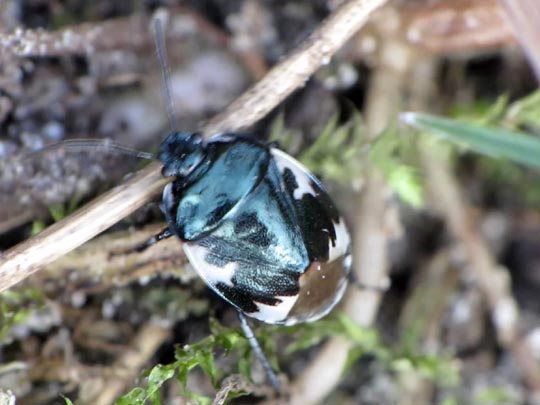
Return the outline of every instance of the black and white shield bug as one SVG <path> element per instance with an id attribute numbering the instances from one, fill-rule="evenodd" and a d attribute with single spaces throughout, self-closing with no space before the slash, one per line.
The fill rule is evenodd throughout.
<path id="1" fill-rule="evenodd" d="M 263 322 L 289 325 L 319 319 L 332 309 L 344 294 L 351 262 L 349 236 L 343 220 L 321 183 L 300 163 L 285 153 L 245 135 L 228 133 L 215 135 L 206 141 L 198 134 L 186 133 L 173 133 L 162 143 L 158 157 L 163 163 L 163 174 L 175 179 L 164 188 L 162 207 L 169 227 L 158 239 L 175 234 L 182 241 L 186 255 L 197 272 L 214 291 L 240 311 Z"/>
<path id="2" fill-rule="evenodd" d="M 222 133 L 206 138 L 197 133 L 177 132 L 172 102 L 161 21 L 158 17 L 155 21 L 157 53 L 161 64 L 171 133 L 162 143 L 157 157 L 163 163 L 162 174 L 173 179 L 164 189 L 161 207 L 167 222 L 167 227 L 136 249 L 142 250 L 163 239 L 176 235 L 183 243 L 183 248 L 194 269 L 213 290 L 237 310 L 242 328 L 275 389 L 280 390 L 280 383 L 259 345 L 244 315 L 250 316 L 266 323 L 289 325 L 317 320 L 332 310 L 344 294 L 352 262 L 349 235 L 344 222 L 324 187 L 310 171 L 289 155 L 246 134 Z M 153 158 L 152 154 L 137 151 L 118 145 L 92 140 L 61 144 L 76 150 L 102 148 L 106 150 L 146 158 Z"/>
<path id="3" fill-rule="evenodd" d="M 233 133 L 218 133 L 208 139 L 197 133 L 176 132 L 160 20 L 156 18 L 157 51 L 163 70 L 171 133 L 161 144 L 158 156 L 163 165 L 162 174 L 173 179 L 164 189 L 161 206 L 168 227 L 138 248 L 145 248 L 162 239 L 175 235 L 181 240 L 186 255 L 196 271 L 213 290 L 238 311 L 241 325 L 254 351 L 261 361 L 274 387 L 279 390 L 279 381 L 271 368 L 246 321 L 245 314 L 266 323 L 289 325 L 317 320 L 333 309 L 344 294 L 352 262 L 349 235 L 344 222 L 324 187 L 312 173 L 291 156 L 248 135 Z M 152 154 L 137 151 L 117 145 L 93 140 L 65 142 L 62 146 L 81 150 L 97 148 L 144 158 L 153 158 Z"/>

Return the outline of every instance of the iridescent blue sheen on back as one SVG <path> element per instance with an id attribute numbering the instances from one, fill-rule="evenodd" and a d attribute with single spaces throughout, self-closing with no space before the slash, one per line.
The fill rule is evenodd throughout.
<path id="1" fill-rule="evenodd" d="M 237 143 L 221 142 L 217 139 L 206 146 L 204 160 L 200 165 L 204 167 L 203 176 L 199 174 L 197 181 L 186 181 L 187 185 L 182 182 L 174 185 L 174 193 L 177 200 L 176 212 L 170 212 L 171 216 L 175 225 L 175 232 L 183 241 L 190 241 L 199 240 L 218 227 L 225 216 L 262 181 L 267 170 L 269 158 L 267 151 L 259 145 L 252 143 Z M 198 174 L 199 170 L 195 169 Z"/>
<path id="2" fill-rule="evenodd" d="M 309 259 L 291 202 L 286 198 L 286 194 L 281 193 L 279 173 L 275 164 L 271 162 L 266 176 L 263 180 L 236 209 L 231 215 L 227 215 L 220 227 L 211 235 L 199 242 L 213 253 L 207 256 L 207 261 L 219 267 L 223 267 L 230 263 L 237 263 L 233 287 L 221 282 L 216 283 L 215 287 L 227 300 L 248 313 L 256 312 L 257 308 L 253 301 L 271 305 L 279 304 L 281 296 L 295 296 L 299 290 L 298 280 L 309 264 Z"/>
<path id="3" fill-rule="evenodd" d="M 184 248 L 196 270 L 217 293 L 241 311 L 264 321 L 274 323 L 292 323 L 316 319 L 332 308 L 342 295 L 346 283 L 347 261 L 349 239 L 345 228 L 324 188 L 309 172 L 293 159 L 276 151 L 246 135 L 232 134 L 218 134 L 205 143 L 199 135 L 180 133 L 167 138 L 163 144 L 159 156 L 164 165 L 163 173 L 177 178 L 164 189 L 162 207 L 171 231 L 185 242 Z"/>

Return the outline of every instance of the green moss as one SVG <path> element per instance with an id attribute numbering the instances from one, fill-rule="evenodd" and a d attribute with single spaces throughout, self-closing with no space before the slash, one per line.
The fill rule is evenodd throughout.
<path id="1" fill-rule="evenodd" d="M 44 296 L 39 290 L 32 288 L 24 288 L 26 289 L 14 290 L 10 290 L 0 293 L 0 345 L 9 336 L 10 332 L 14 326 L 23 323 L 33 311 L 43 306 L 44 302 Z"/>

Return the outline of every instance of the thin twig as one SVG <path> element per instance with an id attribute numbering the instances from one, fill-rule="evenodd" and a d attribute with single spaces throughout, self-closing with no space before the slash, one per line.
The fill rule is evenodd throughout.
<path id="1" fill-rule="evenodd" d="M 448 307 L 451 295 L 455 293 L 459 280 L 459 273 L 452 268 L 447 252 L 443 251 L 432 257 L 413 277 L 413 288 L 400 314 L 399 330 L 402 336 L 407 335 L 407 342 L 411 343 L 411 337 L 416 338 L 413 342 L 414 346 L 409 350 L 437 354 L 441 348 L 441 331 L 443 315 Z M 410 73 L 407 85 L 406 92 L 411 94 L 408 107 L 417 109 L 419 103 L 426 104 L 430 101 L 431 94 L 435 94 L 436 73 L 438 65 L 434 62 L 434 58 L 428 58 L 415 53 L 415 57 L 409 67 Z M 434 381 L 426 378 L 416 370 L 398 372 L 399 399 L 407 403 L 429 403 L 429 398 L 432 398 L 436 386 Z M 427 301 L 431 305 L 424 305 Z"/>
<path id="2" fill-rule="evenodd" d="M 490 308 L 499 343 L 506 345 L 516 339 L 518 320 L 518 308 L 510 290 L 510 280 L 506 270 L 497 265 L 496 261 L 491 253 L 487 243 L 480 233 L 470 209 L 463 196 L 445 158 L 431 144 L 426 142 L 422 146 L 422 160 L 433 199 L 438 209 L 444 217 L 452 232 L 466 250 L 471 267 L 480 288 L 484 293 L 487 303 Z"/>
<path id="3" fill-rule="evenodd" d="M 466 201 L 455 177 L 451 171 L 448 160 L 440 150 L 428 142 L 420 142 L 420 156 L 425 169 L 426 177 L 433 203 L 443 216 L 451 231 L 465 250 L 470 269 L 488 305 L 499 344 L 511 352 L 527 385 L 537 396 L 540 391 L 540 367 L 534 358 L 525 354 L 526 345 L 520 335 L 519 326 L 519 309 L 511 291 L 508 270 L 497 264 L 484 237 L 480 232 L 469 205 Z M 413 109 L 420 110 L 427 105 L 432 105 L 433 85 L 437 72 L 434 62 L 427 59 L 414 65 L 423 68 L 415 71 L 414 79 L 409 82 L 413 101 Z"/>
<path id="4" fill-rule="evenodd" d="M 71 215 L 51 226 L 39 234 L 21 243 L 3 254 L 0 263 L 0 291 L 7 289 L 36 271 L 42 266 L 69 252 L 108 228 L 146 203 L 160 192 L 166 183 L 160 174 L 160 164 L 152 163 L 127 182 L 111 190 Z"/>
<path id="5" fill-rule="evenodd" d="M 49 263 L 87 241 L 153 199 L 162 189 L 166 181 L 160 177 L 160 164 L 154 163 L 139 172 L 128 182 L 116 187 L 70 216 L 52 226 L 40 234 L 14 247 L 2 255 L 0 263 L 0 291 L 7 289 L 37 271 L 45 264 Z M 335 51 L 360 28 L 370 14 L 387 0 L 352 0 L 346 3 L 327 19 L 315 32 L 311 34 L 303 45 L 270 71 L 260 82 L 250 89 L 222 113 L 203 128 L 204 132 L 211 133 L 220 129 L 233 130 L 250 125 L 269 112 L 297 88 L 303 85 L 308 78 L 321 64 L 326 63 Z"/>
<path id="6" fill-rule="evenodd" d="M 513 355 L 519 367 L 528 386 L 536 393 L 540 393 L 540 367 L 535 359 L 530 356 L 523 355 L 523 343 L 519 333 L 519 310 L 510 288 L 510 279 L 507 269 L 499 266 L 491 253 L 487 243 L 479 231 L 469 207 L 465 201 L 456 181 L 449 168 L 448 162 L 427 145 L 423 144 L 422 157 L 431 190 L 435 201 L 444 202 L 438 206 L 441 212 L 455 237 L 459 240 L 465 249 L 470 266 L 479 287 L 487 302 L 499 344 L 510 351 Z"/>

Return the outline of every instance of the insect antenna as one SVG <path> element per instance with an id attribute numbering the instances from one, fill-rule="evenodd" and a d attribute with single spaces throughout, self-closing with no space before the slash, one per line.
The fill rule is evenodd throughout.
<path id="1" fill-rule="evenodd" d="M 171 134 L 177 131 L 177 122 L 171 89 L 170 71 L 167 59 L 165 35 L 163 26 L 166 21 L 166 13 L 157 12 L 154 18 L 154 37 L 158 62 L 162 73 L 162 92 L 165 99 L 166 107 Z"/>
<path id="2" fill-rule="evenodd" d="M 53 150 L 64 149 L 76 152 L 83 152 L 102 151 L 110 153 L 126 155 L 144 159 L 152 160 L 157 159 L 155 155 L 151 153 L 137 150 L 117 144 L 107 139 L 78 139 L 74 140 L 67 140 L 47 146 L 40 150 L 26 155 L 27 158 L 33 157 Z"/>

